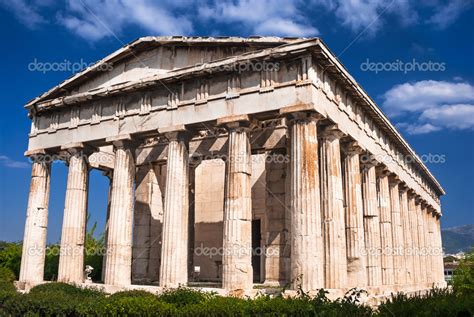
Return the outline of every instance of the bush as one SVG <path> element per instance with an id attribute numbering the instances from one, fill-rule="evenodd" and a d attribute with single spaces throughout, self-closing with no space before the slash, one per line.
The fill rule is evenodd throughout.
<path id="1" fill-rule="evenodd" d="M 436 289 L 425 295 L 410 297 L 400 294 L 380 305 L 377 310 L 359 304 L 357 299 L 361 292 L 354 290 L 348 293 L 344 298 L 334 301 L 330 301 L 323 290 L 314 298 L 301 294 L 295 298 L 260 296 L 254 299 L 244 299 L 220 296 L 186 288 L 165 291 L 160 297 L 141 290 L 119 292 L 109 296 L 99 290 L 91 289 L 83 289 L 63 283 L 48 283 L 34 287 L 28 294 L 18 294 L 11 283 L 3 281 L 0 285 L 0 316 L 144 316 L 285 316 L 391 316 L 472 316 L 474 311 L 474 301 L 472 296 L 460 295 L 445 289 Z"/>
<path id="2" fill-rule="evenodd" d="M 11 269 L 4 267 L 0 267 L 0 281 L 4 282 L 8 282 L 12 283 L 16 278 L 15 274 L 14 273 Z"/>
<path id="3" fill-rule="evenodd" d="M 474 246 L 470 252 L 466 253 L 465 258 L 461 260 L 458 267 L 455 271 L 453 277 L 452 284 L 454 292 L 459 295 L 463 295 L 470 296 L 474 298 Z"/>
<path id="4" fill-rule="evenodd" d="M 215 297 L 215 294 L 207 293 L 201 291 L 183 287 L 178 288 L 173 290 L 167 290 L 162 293 L 159 297 L 160 301 L 167 303 L 172 304 L 178 307 L 206 302 Z"/>
<path id="5" fill-rule="evenodd" d="M 57 282 L 53 283 L 47 283 L 39 285 L 34 287 L 30 290 L 29 295 L 33 295 L 42 294 L 49 295 L 51 294 L 64 296 L 84 298 L 93 297 L 105 297 L 105 293 L 100 290 L 92 288 L 82 288 L 72 285 L 66 283 Z"/>
<path id="6" fill-rule="evenodd" d="M 0 242 L 0 268 L 6 268 L 12 271 L 15 275 L 15 279 L 19 278 L 20 267 L 21 261 L 22 251 L 22 247 L 21 243 L 15 242 Z"/>
<path id="7" fill-rule="evenodd" d="M 474 313 L 474 298 L 470 296 L 459 296 L 447 289 L 432 289 L 429 293 L 424 295 L 408 296 L 404 294 L 397 294 L 391 299 L 381 304 L 378 310 L 378 316 L 452 316 L 472 316 Z"/>
<path id="8" fill-rule="evenodd" d="M 32 288 L 28 294 L 13 296 L 4 301 L 4 310 L 9 314 L 15 316 L 20 316 L 29 313 L 33 313 L 42 316 L 66 316 L 73 315 L 79 305 L 85 301 L 96 300 L 100 298 L 105 298 L 105 294 L 100 291 L 93 289 L 84 289 L 63 283 L 46 283 Z"/>

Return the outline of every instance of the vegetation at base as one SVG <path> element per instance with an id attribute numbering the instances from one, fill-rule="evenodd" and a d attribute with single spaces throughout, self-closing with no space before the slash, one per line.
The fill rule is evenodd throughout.
<path id="1" fill-rule="evenodd" d="M 453 288 L 457 294 L 461 295 L 465 295 L 469 296 L 474 297 L 474 247 L 473 246 L 470 251 L 465 254 L 465 258 L 461 260 L 458 267 L 454 273 L 452 283 Z"/>
<path id="2" fill-rule="evenodd" d="M 281 292 L 273 296 L 260 295 L 253 299 L 245 299 L 219 296 L 214 293 L 208 293 L 183 287 L 165 291 L 159 295 L 140 290 L 118 292 L 112 295 L 106 294 L 102 290 L 89 288 L 86 289 L 63 283 L 52 282 L 39 285 L 31 289 L 29 293 L 23 294 L 16 291 L 12 281 L 18 278 L 21 253 L 21 243 L 0 243 L 0 316 L 319 316 L 358 316 L 362 317 L 369 316 L 391 317 L 396 316 L 446 316 L 461 317 L 474 315 L 474 247 L 461 262 L 455 274 L 450 288 L 431 290 L 428 294 L 415 296 L 397 294 L 377 307 L 373 308 L 361 303 L 360 299 L 364 291 L 354 289 L 347 293 L 345 297 L 332 301 L 327 298 L 327 292 L 322 290 L 312 298 L 299 287 L 295 298 L 284 298 Z M 95 239 L 92 228 L 87 248 L 93 251 L 103 247 L 103 240 Z M 50 271 L 46 270 L 45 274 L 55 275 L 54 267 L 57 258 L 53 254 L 48 260 Z"/>
<path id="3" fill-rule="evenodd" d="M 427 295 L 410 297 L 400 294 L 382 304 L 377 309 L 358 303 L 360 291 L 352 291 L 343 298 L 331 302 L 327 297 L 327 291 L 321 290 L 314 298 L 302 293 L 296 298 L 271 297 L 263 294 L 253 299 L 244 299 L 229 297 L 222 297 L 215 294 L 184 288 L 164 291 L 160 296 L 141 290 L 119 292 L 109 296 L 98 289 L 85 289 L 62 283 L 47 283 L 35 287 L 27 294 L 17 293 L 11 282 L 0 282 L 0 316 L 190 316 L 361 316 L 472 316 L 474 312 L 474 299 L 472 295 L 462 294 L 446 289 L 434 289 Z"/>

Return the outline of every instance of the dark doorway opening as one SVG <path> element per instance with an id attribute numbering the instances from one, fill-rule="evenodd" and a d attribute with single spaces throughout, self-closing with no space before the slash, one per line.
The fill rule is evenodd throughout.
<path id="1" fill-rule="evenodd" d="M 252 220 L 252 257 L 253 279 L 253 283 L 261 283 L 261 259 L 262 255 L 261 244 L 261 220 L 257 219 L 258 220 Z"/>

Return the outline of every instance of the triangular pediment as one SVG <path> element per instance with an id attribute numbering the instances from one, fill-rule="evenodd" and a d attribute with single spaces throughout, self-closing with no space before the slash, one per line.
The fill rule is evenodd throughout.
<path id="1" fill-rule="evenodd" d="M 125 46 L 77 74 L 36 98 L 27 103 L 26 107 L 28 108 L 35 104 L 46 100 L 68 96 L 128 82 L 132 82 L 155 75 L 164 74 L 172 70 L 201 64 L 248 52 L 290 43 L 300 39 L 296 38 L 262 37 L 241 38 L 237 37 L 182 37 L 147 37 L 141 38 Z"/>

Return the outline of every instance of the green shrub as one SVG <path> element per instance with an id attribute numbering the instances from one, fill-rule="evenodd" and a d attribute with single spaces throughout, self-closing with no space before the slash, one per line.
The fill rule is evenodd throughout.
<path id="1" fill-rule="evenodd" d="M 34 287 L 30 290 L 29 295 L 33 295 L 42 294 L 48 295 L 55 294 L 64 296 L 84 298 L 91 297 L 104 297 L 105 295 L 102 291 L 92 288 L 82 288 L 72 285 L 65 283 L 57 282 L 52 283 L 47 283 L 39 285 Z"/>
<path id="2" fill-rule="evenodd" d="M 112 294 L 109 298 L 114 300 L 122 298 L 157 298 L 157 296 L 147 291 L 141 290 L 132 290 L 128 291 L 123 291 Z"/>
<path id="3" fill-rule="evenodd" d="M 465 258 L 461 260 L 458 267 L 455 271 L 453 277 L 452 284 L 454 292 L 459 295 L 464 295 L 474 297 L 474 246 L 470 252 L 466 253 Z"/>
<path id="4" fill-rule="evenodd" d="M 181 316 L 226 316 L 247 316 L 250 314 L 249 305 L 249 301 L 247 300 L 229 297 L 221 297 L 217 296 L 206 302 L 201 302 L 197 304 L 193 304 L 180 307 L 179 312 Z"/>
<path id="5" fill-rule="evenodd" d="M 215 297 L 215 294 L 211 293 L 207 293 L 202 291 L 183 287 L 178 288 L 173 290 L 165 290 L 159 297 L 160 301 L 167 303 L 172 304 L 178 307 L 206 302 Z"/>
<path id="6" fill-rule="evenodd" d="M 22 251 L 22 247 L 21 243 L 15 242 L 0 242 L 0 268 L 6 268 L 11 270 L 14 274 L 16 279 L 20 278 L 19 277 L 20 268 Z"/>
<path id="7" fill-rule="evenodd" d="M 83 302 L 76 307 L 76 315 L 81 316 L 101 316 L 105 315 L 112 316 L 173 316 L 177 314 L 176 308 L 172 305 L 159 301 L 158 297 L 150 293 L 143 291 L 127 291 L 117 293 L 105 298 L 97 298 L 86 301 Z"/>
<path id="8" fill-rule="evenodd" d="M 5 282 L 13 282 L 16 278 L 15 274 L 14 273 L 10 268 L 4 267 L 0 267 L 0 281 Z"/>
<path id="9" fill-rule="evenodd" d="M 3 316 L 2 310 L 3 304 L 6 300 L 18 294 L 15 287 L 12 282 L 4 281 L 0 281 L 0 316 Z"/>
<path id="10" fill-rule="evenodd" d="M 285 299 L 281 297 L 274 298 L 270 298 L 267 296 L 260 296 L 253 300 L 248 300 L 248 306 L 247 313 L 257 316 L 263 315 L 270 316 L 301 316 L 314 315 L 314 308 L 308 298 L 291 298 Z"/>
<path id="11" fill-rule="evenodd" d="M 320 317 L 331 316 L 362 316 L 472 316 L 474 312 L 474 300 L 471 295 L 458 294 L 447 289 L 436 289 L 425 295 L 410 297 L 400 294 L 383 303 L 375 310 L 357 302 L 362 291 L 352 290 L 343 298 L 331 302 L 327 297 L 327 293 L 323 289 L 313 298 L 304 294 L 294 298 L 259 296 L 254 299 L 242 299 L 230 297 L 223 297 L 187 288 L 179 288 L 175 290 L 168 290 L 159 296 L 140 290 L 119 292 L 109 296 L 99 290 L 91 289 L 83 289 L 63 283 L 49 283 L 36 286 L 27 294 L 18 294 L 11 282 L 0 282 L 0 316 L 316 316 Z"/>
<path id="12" fill-rule="evenodd" d="M 21 316 L 27 314 L 35 314 L 41 316 L 65 316 L 74 315 L 78 306 L 85 301 L 96 300 L 100 298 L 105 298 L 105 295 L 100 291 L 92 289 L 83 289 L 64 283 L 46 283 L 32 288 L 28 294 L 13 296 L 4 301 L 3 308 L 6 313 L 15 316 Z"/>
<path id="13" fill-rule="evenodd" d="M 469 296 L 459 296 L 447 289 L 432 289 L 429 293 L 424 295 L 408 296 L 404 294 L 397 294 L 392 298 L 381 304 L 378 309 L 378 316 L 463 316 L 472 316 L 474 313 L 474 298 Z"/>

